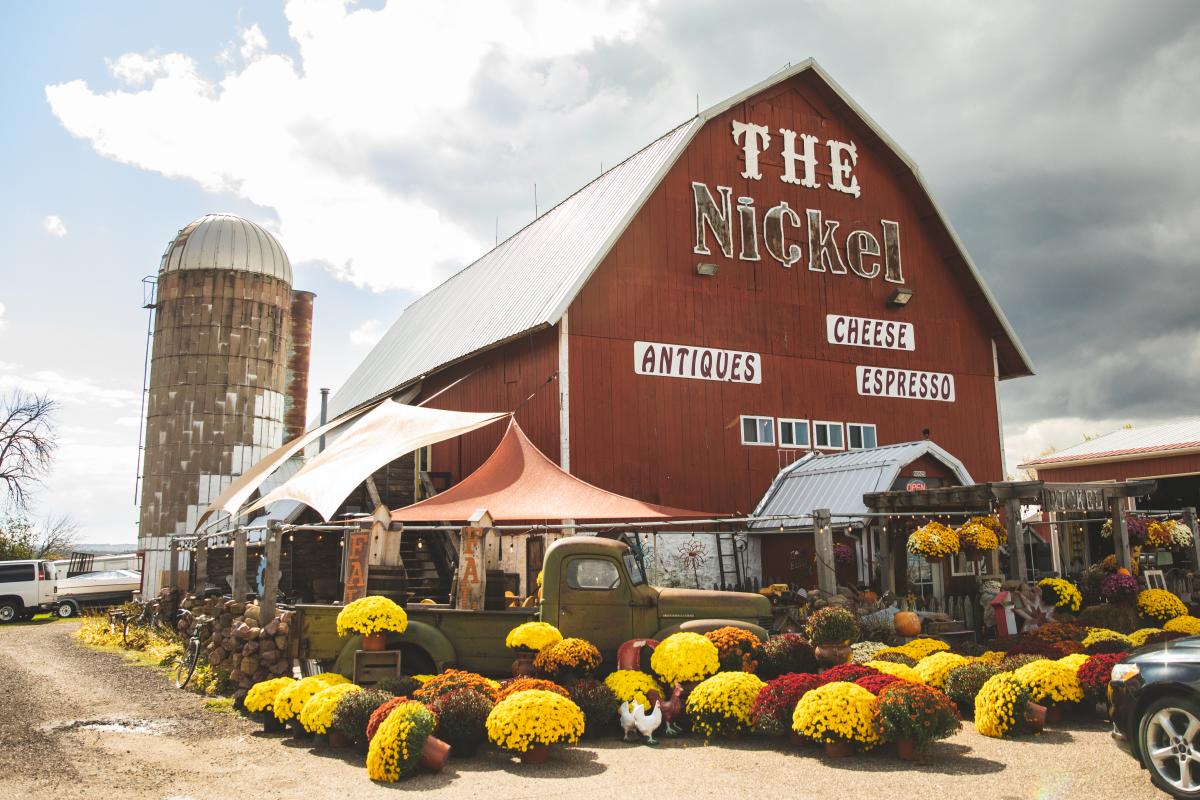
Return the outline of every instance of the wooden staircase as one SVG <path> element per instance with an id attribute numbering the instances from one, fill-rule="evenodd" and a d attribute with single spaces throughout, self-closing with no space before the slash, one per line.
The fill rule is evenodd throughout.
<path id="1" fill-rule="evenodd" d="M 410 601 L 415 603 L 427 598 L 431 599 L 438 603 L 448 603 L 450 595 L 452 568 L 445 556 L 446 552 L 439 538 L 441 534 L 405 534 L 401 541 L 401 554 L 407 578 L 407 589 Z"/>

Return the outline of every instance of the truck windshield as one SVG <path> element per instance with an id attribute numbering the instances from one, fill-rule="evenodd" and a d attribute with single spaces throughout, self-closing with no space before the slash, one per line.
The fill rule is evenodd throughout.
<path id="1" fill-rule="evenodd" d="M 623 557 L 624 563 L 628 572 L 633 585 L 638 585 L 646 583 L 646 578 L 636 558 L 632 552 L 626 552 Z"/>

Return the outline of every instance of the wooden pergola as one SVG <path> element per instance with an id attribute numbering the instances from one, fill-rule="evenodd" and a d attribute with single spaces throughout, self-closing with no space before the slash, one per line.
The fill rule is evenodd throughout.
<path id="1" fill-rule="evenodd" d="M 884 591 L 895 592 L 897 570 L 896 547 L 883 522 L 889 514 L 937 514 L 987 511 L 1004 508 L 1009 543 L 1009 576 L 1025 576 L 1027 572 L 1026 553 L 1020 543 L 1022 536 L 1021 505 L 1040 505 L 1044 510 L 1054 512 L 1097 511 L 1109 514 L 1112 518 L 1115 549 L 1120 566 L 1131 568 L 1125 501 L 1129 498 L 1149 495 L 1158 483 L 1152 479 L 1107 483 L 1050 483 L 1036 480 L 999 482 L 908 491 L 890 491 L 865 494 L 863 500 L 870 513 L 871 526 L 880 526 L 881 585 Z M 1196 537 L 1197 554 L 1200 558 L 1200 537 Z M 904 552 L 904 543 L 899 543 L 899 551 Z"/>

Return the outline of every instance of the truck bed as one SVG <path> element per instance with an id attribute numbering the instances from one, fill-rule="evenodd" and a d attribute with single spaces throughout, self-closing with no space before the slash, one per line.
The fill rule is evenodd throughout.
<path id="1" fill-rule="evenodd" d="M 435 663 L 438 670 L 449 665 L 489 675 L 509 675 L 514 655 L 504 645 L 506 634 L 517 625 L 538 618 L 538 608 L 521 608 L 491 611 L 460 610 L 428 605 L 410 604 L 405 609 L 411 623 L 423 623 L 443 633 L 454 647 L 454 659 L 446 663 Z M 337 659 L 348 643 L 348 639 L 337 637 L 336 618 L 343 606 L 303 604 L 297 607 L 301 619 L 299 657 L 326 661 Z M 413 638 L 411 629 L 398 637 L 401 643 Z"/>

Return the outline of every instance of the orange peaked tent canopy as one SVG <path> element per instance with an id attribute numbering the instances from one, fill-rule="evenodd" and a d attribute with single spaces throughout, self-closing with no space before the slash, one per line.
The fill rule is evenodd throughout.
<path id="1" fill-rule="evenodd" d="M 458 522 L 467 520 L 479 509 L 486 509 L 497 522 L 519 521 L 526 522 L 573 519 L 611 521 L 679 518 L 712 519 L 712 514 L 654 504 L 625 497 L 594 486 L 562 470 L 533 445 L 513 418 L 499 446 L 476 471 L 446 491 L 390 513 L 392 520 L 403 522 L 434 521 Z"/>

